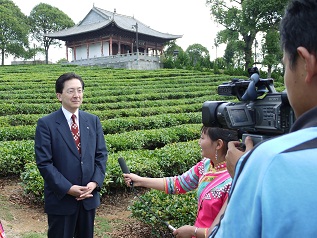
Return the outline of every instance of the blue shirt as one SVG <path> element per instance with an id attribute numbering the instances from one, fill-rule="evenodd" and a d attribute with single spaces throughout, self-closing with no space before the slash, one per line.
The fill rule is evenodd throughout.
<path id="1" fill-rule="evenodd" d="M 253 150 L 243 156 L 236 165 L 235 176 L 230 193 L 229 202 L 223 218 L 215 235 L 209 237 L 226 238 L 233 238 L 237 237 L 250 238 L 255 238 L 259 237 L 268 238 L 317 237 L 317 134 L 317 108 L 314 108 L 300 117 L 294 124 L 290 133 L 267 141 L 261 144 Z M 244 166 L 239 176 L 238 172 L 243 165 Z"/>

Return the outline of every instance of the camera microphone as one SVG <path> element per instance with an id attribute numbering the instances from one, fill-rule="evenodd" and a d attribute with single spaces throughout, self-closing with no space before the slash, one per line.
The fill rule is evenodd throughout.
<path id="1" fill-rule="evenodd" d="M 156 217 L 156 219 L 166 225 L 172 232 L 176 230 L 176 228 L 175 228 L 167 222 L 160 219 L 147 205 L 147 204 L 136 192 L 133 185 L 133 181 L 131 181 L 130 184 L 132 188 L 133 191 L 140 201 L 145 204 L 147 209 L 150 213 Z M 130 174 L 130 171 L 126 164 L 125 160 L 121 157 L 117 159 L 123 173 L 126 174 Z"/>
<path id="2" fill-rule="evenodd" d="M 130 171 L 126 164 L 125 160 L 121 157 L 119 159 L 118 157 L 118 162 L 120 166 L 123 173 L 126 174 L 130 174 Z M 130 185 L 133 186 L 133 181 L 132 182 L 131 180 Z"/>

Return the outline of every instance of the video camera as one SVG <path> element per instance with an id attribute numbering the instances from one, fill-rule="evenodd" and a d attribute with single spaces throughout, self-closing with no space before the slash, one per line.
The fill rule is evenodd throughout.
<path id="1" fill-rule="evenodd" d="M 240 138 L 244 141 L 245 137 L 249 135 L 252 139 L 254 144 L 277 135 L 288 133 L 290 128 L 294 121 L 294 113 L 289 103 L 286 92 L 276 92 L 271 78 L 265 79 L 261 79 L 258 71 L 256 67 L 255 67 L 248 70 L 250 76 L 249 80 L 234 79 L 230 82 L 224 83 L 218 86 L 218 94 L 224 96 L 235 96 L 242 102 L 208 101 L 204 101 L 202 108 L 202 122 L 204 126 L 214 126 L 237 130 Z"/>

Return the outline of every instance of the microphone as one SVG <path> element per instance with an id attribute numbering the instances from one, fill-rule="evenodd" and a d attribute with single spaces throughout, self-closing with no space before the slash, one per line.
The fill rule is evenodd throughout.
<path id="1" fill-rule="evenodd" d="M 123 173 L 125 174 L 129 174 L 130 172 L 129 168 L 127 166 L 125 160 L 121 157 L 117 159 Z M 176 230 L 177 229 L 168 223 L 169 222 L 164 221 L 157 216 L 148 206 L 146 206 L 147 210 L 153 215 L 160 221 L 166 225 L 172 232 Z M 140 201 L 147 205 L 147 204 L 135 191 L 133 185 L 133 181 L 131 181 L 130 184 L 137 197 L 138 197 Z"/>
<path id="2" fill-rule="evenodd" d="M 167 222 L 164 222 L 164 223 L 172 232 L 176 230 L 176 228 L 175 228 Z"/>
<path id="3" fill-rule="evenodd" d="M 130 174 L 130 171 L 126 164 L 125 160 L 121 157 L 117 159 L 119 160 L 118 161 L 122 171 L 124 174 Z M 133 182 L 131 180 L 130 185 L 133 186 Z"/>
<path id="4" fill-rule="evenodd" d="M 130 173 L 129 169 L 126 164 L 124 159 L 121 157 L 117 159 L 119 160 L 118 161 L 120 166 L 123 173 L 128 174 Z"/>

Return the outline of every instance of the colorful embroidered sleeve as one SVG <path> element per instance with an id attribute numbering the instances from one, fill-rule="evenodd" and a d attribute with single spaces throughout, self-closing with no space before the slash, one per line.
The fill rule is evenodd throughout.
<path id="1" fill-rule="evenodd" d="M 0 223 L 0 238 L 6 238 L 6 237 L 3 227 L 1 223 L 1 220 Z"/>
<path id="2" fill-rule="evenodd" d="M 169 194 L 174 194 L 185 193 L 189 191 L 195 190 L 198 186 L 200 177 L 203 175 L 206 167 L 210 168 L 210 160 L 208 159 L 203 159 L 203 160 L 199 162 L 189 170 L 183 174 L 178 176 L 172 177 L 166 177 L 165 180 L 165 192 Z"/>

